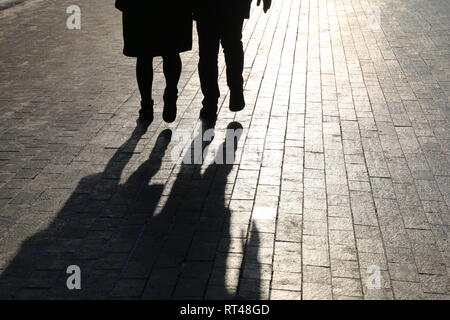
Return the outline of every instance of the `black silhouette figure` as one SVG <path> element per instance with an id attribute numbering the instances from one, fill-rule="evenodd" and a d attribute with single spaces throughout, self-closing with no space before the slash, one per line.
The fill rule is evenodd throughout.
<path id="1" fill-rule="evenodd" d="M 164 161 L 164 155 L 168 155 L 172 134 L 170 130 L 165 130 L 159 134 L 150 156 L 121 185 L 120 180 L 133 156 L 139 141 L 146 131 L 146 127 L 138 125 L 131 136 L 114 154 L 102 172 L 84 177 L 49 226 L 26 240 L 0 275 L 0 297 L 5 299 L 26 298 L 80 298 L 89 299 L 115 297 L 157 299 L 180 298 L 258 298 L 260 274 L 256 251 L 252 249 L 245 259 L 252 264 L 252 274 L 238 283 L 240 294 L 236 294 L 237 288 L 229 288 L 226 274 L 228 266 L 225 262 L 228 256 L 233 254 L 228 235 L 231 231 L 229 201 L 227 194 L 227 178 L 233 169 L 232 161 L 239 137 L 240 124 L 232 123 L 227 127 L 230 131 L 216 156 L 217 160 L 201 173 L 203 155 L 208 151 L 209 141 L 203 141 L 205 130 L 211 128 L 203 126 L 185 156 L 169 194 L 164 192 L 164 184 L 148 182 L 161 170 L 173 167 L 172 161 Z M 66 267 L 77 264 L 81 269 L 81 290 L 69 290 L 66 285 Z M 243 246 L 258 248 L 259 243 L 258 230 L 253 226 L 251 236 L 246 245 L 244 235 L 242 239 Z M 192 148 L 197 148 L 200 140 L 201 150 L 193 153 Z M 234 269 L 243 269 L 240 264 Z"/>
<path id="2" fill-rule="evenodd" d="M 220 96 L 220 91 L 218 83 L 218 61 L 219 47 L 221 42 L 224 52 L 227 69 L 227 84 L 230 90 L 230 110 L 236 112 L 244 109 L 245 104 L 243 84 L 244 53 L 242 39 L 242 32 L 244 20 L 250 17 L 250 8 L 252 0 L 197 0 L 194 7 L 194 18 L 197 22 L 197 33 L 198 31 L 200 57 L 199 66 L 199 73 L 202 92 L 204 96 L 203 105 L 200 115 L 202 119 L 212 122 L 216 121 L 218 106 L 218 100 Z M 271 0 L 263 0 L 265 13 L 270 8 Z M 262 0 L 258 0 L 259 5 Z"/>
<path id="3" fill-rule="evenodd" d="M 182 65 L 179 53 L 192 50 L 192 9 L 189 0 L 155 0 L 149 1 L 127 0 L 116 0 L 116 7 L 123 12 L 124 55 L 137 58 L 136 72 L 138 85 L 142 100 L 139 113 L 141 119 L 149 123 L 153 122 L 153 112 L 154 102 L 152 98 L 153 66 L 153 58 L 157 56 L 163 56 L 163 69 L 166 80 L 166 87 L 164 95 L 164 102 L 163 119 L 169 123 L 173 122 L 176 118 L 178 91 L 177 86 L 181 75 Z"/>

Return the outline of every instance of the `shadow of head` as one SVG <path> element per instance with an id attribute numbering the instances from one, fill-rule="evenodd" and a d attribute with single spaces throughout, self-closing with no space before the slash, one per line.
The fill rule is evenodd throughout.
<path id="1" fill-rule="evenodd" d="M 235 162 L 235 157 L 236 153 L 243 131 L 242 125 L 238 122 L 232 122 L 226 127 L 225 137 L 224 141 L 221 148 L 220 148 L 216 158 L 216 164 L 233 165 Z"/>

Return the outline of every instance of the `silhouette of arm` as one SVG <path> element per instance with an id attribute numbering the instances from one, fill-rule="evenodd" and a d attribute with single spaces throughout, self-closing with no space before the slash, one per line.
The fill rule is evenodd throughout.
<path id="1" fill-rule="evenodd" d="M 138 142 L 145 132 L 144 128 L 137 126 L 128 140 L 120 147 L 117 150 L 108 162 L 103 172 L 108 172 L 113 169 L 118 172 L 121 173 L 131 158 L 135 149 L 136 149 Z M 127 146 L 129 148 L 126 153 L 124 150 Z"/>
<path id="2" fill-rule="evenodd" d="M 170 142 L 172 137 L 172 132 L 168 128 L 160 133 L 156 141 L 153 149 L 149 156 L 148 160 L 141 164 L 141 165 L 130 177 L 126 183 L 132 185 L 137 183 L 137 181 L 147 184 L 154 175 L 158 172 L 161 167 L 163 158 Z"/>

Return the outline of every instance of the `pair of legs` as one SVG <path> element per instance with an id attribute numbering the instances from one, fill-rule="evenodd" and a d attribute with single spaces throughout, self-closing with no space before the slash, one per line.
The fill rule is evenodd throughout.
<path id="1" fill-rule="evenodd" d="M 236 17 L 225 17 L 220 17 L 197 18 L 197 28 L 199 40 L 199 54 L 200 58 L 199 65 L 199 74 L 202 92 L 204 96 L 202 113 L 207 117 L 213 117 L 216 115 L 220 93 L 218 82 L 218 56 L 221 43 L 224 50 L 227 72 L 227 84 L 230 89 L 230 110 L 234 105 L 236 110 L 243 108 L 245 104 L 243 96 L 243 80 L 244 54 L 242 40 L 242 31 L 244 19 Z"/>
<path id="2" fill-rule="evenodd" d="M 169 122 L 174 121 L 176 116 L 176 103 L 178 92 L 178 88 L 177 88 L 181 74 L 182 66 L 180 55 L 177 53 L 171 54 L 163 55 L 163 70 L 166 81 L 166 87 L 164 95 L 164 119 Z M 137 57 L 136 72 L 138 85 L 142 100 L 141 105 L 141 118 L 148 121 L 153 120 L 153 101 L 152 96 L 153 74 L 153 57 L 148 56 Z"/>

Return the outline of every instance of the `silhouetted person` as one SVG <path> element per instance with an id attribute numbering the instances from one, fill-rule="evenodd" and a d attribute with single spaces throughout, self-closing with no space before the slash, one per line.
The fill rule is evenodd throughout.
<path id="1" fill-rule="evenodd" d="M 252 0 L 196 0 L 194 8 L 194 18 L 197 22 L 197 28 L 199 40 L 200 61 L 199 62 L 199 73 L 202 92 L 204 96 L 203 105 L 200 116 L 203 120 L 210 121 L 215 121 L 217 116 L 218 100 L 220 96 L 220 92 L 218 82 L 218 57 L 220 42 L 224 50 L 225 58 L 227 69 L 227 83 L 230 90 L 230 110 L 236 112 L 242 110 L 245 106 L 245 102 L 243 88 L 243 82 L 244 54 L 242 40 L 242 32 L 244 20 L 250 17 L 250 8 Z M 272 0 L 263 0 L 265 13 L 270 8 Z M 258 0 L 259 6 L 262 0 Z"/>
<path id="2" fill-rule="evenodd" d="M 163 69 L 166 80 L 166 87 L 164 95 L 164 104 L 163 119 L 167 122 L 173 122 L 176 118 L 178 91 L 177 87 L 181 74 L 182 64 L 179 53 L 192 50 L 192 10 L 189 0 L 116 0 L 116 7 L 123 12 L 124 55 L 131 57 L 137 57 L 137 64 L 136 69 L 138 85 L 142 100 L 141 102 L 140 119 L 149 122 L 153 122 L 153 112 L 154 102 L 152 98 L 153 66 L 153 58 L 157 56 L 163 56 Z"/>

